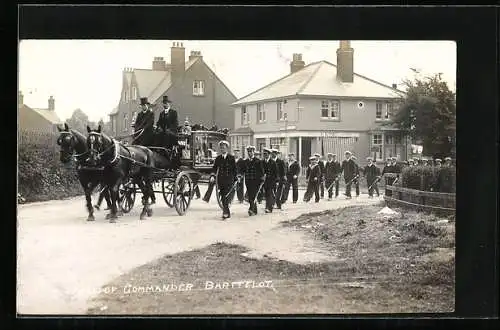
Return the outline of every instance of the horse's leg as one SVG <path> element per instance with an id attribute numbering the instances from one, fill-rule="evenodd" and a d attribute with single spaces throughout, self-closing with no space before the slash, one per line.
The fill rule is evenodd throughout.
<path id="1" fill-rule="evenodd" d="M 94 209 L 92 205 L 91 195 L 92 191 L 95 186 L 90 181 L 86 180 L 80 179 L 80 182 L 84 190 L 85 197 L 86 201 L 86 205 L 88 212 L 88 216 L 87 221 L 95 221 L 95 218 L 93 213 Z"/>
<path id="2" fill-rule="evenodd" d="M 142 195 L 142 200 L 143 208 L 140 215 L 140 220 L 144 220 L 147 213 L 147 209 L 148 193 L 147 189 L 142 179 L 137 180 L 137 182 L 140 189 L 143 196 Z"/>
<path id="3" fill-rule="evenodd" d="M 111 201 L 111 211 L 109 215 L 109 222 L 111 223 L 115 223 L 117 218 L 118 218 L 117 213 L 117 207 L 119 192 L 118 192 L 121 181 L 121 179 L 120 178 L 115 181 L 115 183 L 110 187 Z"/>
<path id="4" fill-rule="evenodd" d="M 152 202 L 151 203 L 151 204 L 147 206 L 147 216 L 150 217 L 152 216 L 153 212 L 153 211 L 150 205 L 154 204 L 155 202 L 155 195 L 152 181 L 150 177 L 147 177 L 145 180 L 146 189 L 148 189 L 148 192 Z"/>

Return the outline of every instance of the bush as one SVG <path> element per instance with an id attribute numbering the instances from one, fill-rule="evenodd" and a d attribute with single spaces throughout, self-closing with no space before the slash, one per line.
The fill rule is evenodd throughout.
<path id="1" fill-rule="evenodd" d="M 407 167 L 403 168 L 401 176 L 402 178 L 402 186 L 406 188 L 427 191 L 443 192 L 454 193 L 456 190 L 456 172 L 455 167 L 444 167 L 438 168 L 430 166 L 415 166 L 411 167 Z"/>
<path id="2" fill-rule="evenodd" d="M 57 149 L 55 144 L 48 144 L 47 141 L 55 141 L 55 139 L 51 139 L 49 133 L 47 139 L 41 139 L 42 143 L 31 140 L 27 136 L 23 136 L 22 142 L 19 146 L 18 151 L 18 192 L 25 202 L 43 201 L 53 199 L 59 199 L 81 195 L 83 192 L 77 177 L 74 166 L 68 169 L 63 166 L 59 160 Z M 22 132 L 21 135 L 28 135 L 31 133 Z"/>

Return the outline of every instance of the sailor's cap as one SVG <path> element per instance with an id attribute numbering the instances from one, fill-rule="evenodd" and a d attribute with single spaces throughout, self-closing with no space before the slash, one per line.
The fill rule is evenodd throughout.
<path id="1" fill-rule="evenodd" d="M 271 149 L 267 148 L 265 148 L 264 147 L 263 152 L 267 153 L 271 153 L 272 152 Z"/>
<path id="2" fill-rule="evenodd" d="M 321 154 L 317 153 L 315 153 L 314 156 L 317 157 L 321 157 Z"/>
<path id="3" fill-rule="evenodd" d="M 349 151 L 345 151 L 346 156 L 347 154 L 351 155 L 353 154 Z"/>
<path id="4" fill-rule="evenodd" d="M 370 161 L 371 159 L 373 162 L 373 157 L 367 157 L 366 160 Z"/>
<path id="5" fill-rule="evenodd" d="M 447 157 L 443 160 L 447 161 L 451 161 L 453 159 L 451 157 Z"/>
<path id="6" fill-rule="evenodd" d="M 219 146 L 223 145 L 227 145 L 225 146 L 229 147 L 229 142 L 225 140 L 223 140 L 219 142 Z"/>
<path id="7" fill-rule="evenodd" d="M 312 156 L 308 158 L 310 159 L 308 160 L 314 160 L 318 159 L 314 156 Z"/>
<path id="8" fill-rule="evenodd" d="M 250 150 L 255 151 L 256 147 L 255 149 L 255 146 L 250 145 L 246 147 L 247 151 Z"/>

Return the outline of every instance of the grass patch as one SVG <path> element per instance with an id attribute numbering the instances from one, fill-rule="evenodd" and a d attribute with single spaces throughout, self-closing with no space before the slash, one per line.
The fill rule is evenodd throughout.
<path id="1" fill-rule="evenodd" d="M 371 206 L 354 206 L 339 210 L 312 213 L 282 224 L 295 227 L 307 232 L 310 238 L 321 242 L 323 246 L 340 258 L 334 262 L 301 265 L 266 257 L 259 259 L 248 258 L 246 247 L 220 242 L 201 249 L 165 256 L 119 277 L 106 286 L 117 288 L 114 293 L 102 293 L 93 300 L 89 313 L 98 315 L 135 314 L 184 314 L 355 313 L 442 312 L 454 311 L 454 249 L 449 248 L 454 239 L 453 223 L 443 223 L 429 216 L 406 212 L 404 218 L 386 218 L 376 213 L 381 207 Z M 153 288 L 149 291 L 124 292 L 126 286 L 138 288 Z M 172 283 L 177 289 L 172 290 Z"/>

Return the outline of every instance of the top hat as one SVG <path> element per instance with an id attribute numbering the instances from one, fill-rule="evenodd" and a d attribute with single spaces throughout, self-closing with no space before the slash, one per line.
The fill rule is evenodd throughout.
<path id="1" fill-rule="evenodd" d="M 171 99 L 170 101 L 167 95 L 164 95 L 162 99 L 162 103 L 164 104 L 168 103 L 172 103 Z"/>
<path id="2" fill-rule="evenodd" d="M 148 105 L 150 104 L 147 97 L 144 97 L 140 98 L 140 105 Z"/>

